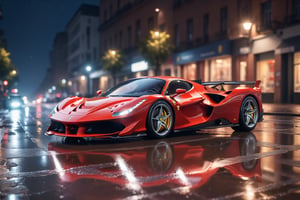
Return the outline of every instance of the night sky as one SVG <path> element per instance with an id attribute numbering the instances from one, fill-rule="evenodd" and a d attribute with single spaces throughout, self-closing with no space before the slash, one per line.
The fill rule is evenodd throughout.
<path id="1" fill-rule="evenodd" d="M 10 58 L 17 69 L 19 74 L 19 90 L 21 94 L 29 96 L 34 93 L 45 76 L 47 70 L 50 66 L 50 61 L 49 56 L 56 33 L 64 31 L 66 25 L 82 3 L 85 3 L 95 5 L 99 5 L 99 0 L 0 0 L 0 4 L 3 11 L 3 19 L 0 23 L 1 29 L 4 29 L 4 36 L 7 41 L 7 50 L 11 53 Z"/>

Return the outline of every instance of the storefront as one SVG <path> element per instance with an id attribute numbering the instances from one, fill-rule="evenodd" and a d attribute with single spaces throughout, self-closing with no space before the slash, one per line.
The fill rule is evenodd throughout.
<path id="1" fill-rule="evenodd" d="M 224 81 L 228 81 L 232 79 L 232 68 L 231 45 L 231 40 L 224 40 L 217 42 L 213 43 L 190 50 L 178 53 L 174 55 L 175 75 L 182 78 L 190 80 L 201 79 L 204 81 L 217 81 L 221 80 Z"/>
<path id="2" fill-rule="evenodd" d="M 280 63 L 280 69 L 274 73 L 280 75 L 280 79 L 278 81 L 278 85 L 280 85 L 280 90 L 277 91 L 280 95 L 277 101 L 281 103 L 300 103 L 300 35 L 295 37 L 285 38 L 275 51 L 276 56 Z M 276 80 L 276 75 L 275 78 Z"/>
<path id="3" fill-rule="evenodd" d="M 252 52 L 250 53 L 254 56 L 249 55 L 255 60 L 251 61 L 254 63 L 254 80 L 261 80 L 260 88 L 261 87 L 263 102 L 275 102 L 275 95 L 281 95 L 277 91 L 279 86 L 278 83 L 278 79 L 276 82 L 276 75 L 280 77 L 280 73 L 278 73 L 280 63 L 278 59 L 275 59 L 275 52 L 276 48 L 280 45 L 281 39 L 276 35 L 270 35 L 270 36 L 258 39 L 253 41 Z"/>

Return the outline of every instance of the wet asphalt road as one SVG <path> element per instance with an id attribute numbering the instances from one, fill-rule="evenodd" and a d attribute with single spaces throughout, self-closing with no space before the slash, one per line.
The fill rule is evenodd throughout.
<path id="1" fill-rule="evenodd" d="M 0 164 L 0 198 L 12 200 L 23 199 L 41 199 L 45 200 L 64 199 L 165 199 L 296 199 L 300 199 L 300 117 L 268 115 L 264 117 L 264 121 L 258 125 L 253 132 L 243 133 L 233 132 L 232 128 L 204 129 L 194 133 L 182 133 L 166 139 L 158 140 L 139 138 L 82 141 L 78 140 L 66 140 L 53 136 L 49 137 L 44 135 L 49 124 L 48 115 L 53 105 L 39 105 L 22 110 L 6 111 L 0 111 L 0 135 L 1 141 Z"/>

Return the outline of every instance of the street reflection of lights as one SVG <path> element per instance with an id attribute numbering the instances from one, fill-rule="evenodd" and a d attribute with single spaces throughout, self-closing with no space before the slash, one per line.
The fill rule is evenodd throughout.
<path id="1" fill-rule="evenodd" d="M 9 194 L 8 196 L 8 200 L 16 200 L 20 198 L 15 194 Z"/>
<path id="2" fill-rule="evenodd" d="M 11 113 L 11 118 L 13 122 L 13 124 L 17 124 L 20 119 L 21 111 L 19 110 L 12 110 Z"/>
<path id="3" fill-rule="evenodd" d="M 50 152 L 51 155 L 53 160 L 56 172 L 61 176 L 62 176 L 66 173 L 65 172 L 59 160 L 58 160 L 55 152 Z"/>
<path id="4" fill-rule="evenodd" d="M 246 200 L 251 200 L 255 199 L 255 191 L 252 185 L 248 184 L 245 186 L 245 194 L 244 196 Z"/>
<path id="5" fill-rule="evenodd" d="M 122 173 L 127 179 L 129 183 L 127 185 L 128 189 L 130 189 L 136 191 L 141 190 L 141 187 L 138 181 L 133 172 L 129 167 L 126 162 L 122 157 L 118 155 L 116 158 L 116 161 L 119 167 L 122 172 Z"/>
<path id="6" fill-rule="evenodd" d="M 185 174 L 181 168 L 178 168 L 176 172 L 176 174 L 182 184 L 187 185 L 185 186 L 190 186 L 190 181 L 189 183 L 188 179 Z"/>
<path id="7" fill-rule="evenodd" d="M 47 166 L 48 164 L 48 157 L 45 155 L 40 157 L 40 161 L 41 163 L 40 164 L 44 166 Z"/>
<path id="8" fill-rule="evenodd" d="M 36 130 L 38 134 L 42 134 L 42 127 L 41 129 L 42 125 L 42 122 L 39 120 L 36 121 L 37 129 L 38 130 Z"/>
<path id="9" fill-rule="evenodd" d="M 28 119 L 29 115 L 29 107 L 25 107 L 25 117 L 27 117 Z"/>
<path id="10" fill-rule="evenodd" d="M 42 108 L 40 104 L 39 103 L 36 107 L 36 118 L 39 119 L 42 117 Z"/>

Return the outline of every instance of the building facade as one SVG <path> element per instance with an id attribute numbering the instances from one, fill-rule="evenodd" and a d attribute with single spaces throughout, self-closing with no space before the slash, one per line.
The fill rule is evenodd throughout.
<path id="1" fill-rule="evenodd" d="M 152 28 L 168 32 L 171 36 L 175 48 L 174 52 L 168 61 L 162 65 L 162 75 L 168 75 L 180 77 L 191 80 L 200 79 L 204 81 L 225 81 L 262 80 L 261 86 L 264 102 L 289 103 L 300 103 L 300 55 L 299 51 L 300 25 L 300 0 L 212 0 L 208 1 L 200 0 L 167 0 L 163 1 L 157 0 L 122 1 L 116 0 L 101 0 L 100 15 L 100 54 L 110 49 L 121 49 L 126 56 L 127 61 L 119 80 L 142 75 L 151 75 L 151 68 L 143 68 L 143 71 L 132 71 L 132 65 L 143 61 L 138 48 L 139 41 L 145 37 Z M 98 81 L 99 88 L 106 89 L 110 83 L 109 75 L 99 74 Z"/>
<path id="2" fill-rule="evenodd" d="M 88 90 L 91 86 L 91 82 L 89 78 L 90 74 L 89 71 L 86 71 L 86 67 L 89 66 L 92 68 L 97 68 L 99 64 L 99 37 L 98 33 L 99 21 L 99 7 L 97 6 L 83 4 L 76 12 L 70 20 L 66 26 L 66 30 L 68 39 L 67 46 L 68 47 L 67 60 L 68 77 L 64 79 L 68 80 L 69 88 L 70 92 L 74 94 L 86 95 L 90 95 L 92 92 Z"/>

